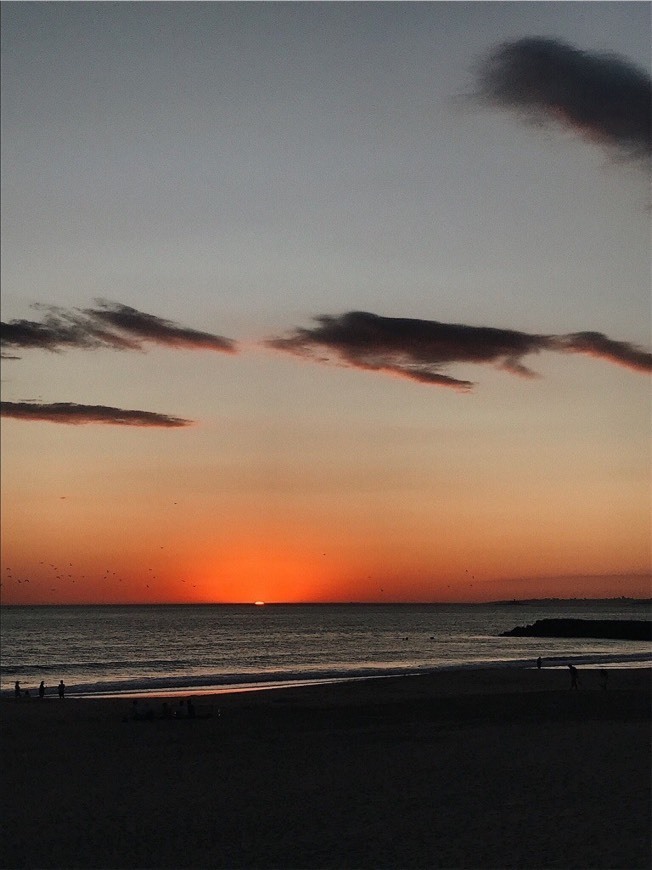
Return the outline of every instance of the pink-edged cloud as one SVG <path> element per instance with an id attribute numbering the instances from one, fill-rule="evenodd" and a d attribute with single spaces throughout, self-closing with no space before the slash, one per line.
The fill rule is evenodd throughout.
<path id="1" fill-rule="evenodd" d="M 0 415 L 4 417 L 37 422 L 48 422 L 71 425 L 94 424 L 116 425 L 138 427 L 179 428 L 193 425 L 193 421 L 160 413 L 138 410 L 131 410 L 99 405 L 89 405 L 70 403 L 10 402 L 2 401 L 0 405 Z"/>
<path id="2" fill-rule="evenodd" d="M 40 305 L 33 306 L 45 314 L 41 321 L 19 319 L 0 324 L 0 339 L 4 358 L 12 358 L 6 349 L 25 348 L 37 348 L 53 351 L 77 348 L 110 348 L 116 350 L 143 350 L 147 344 L 180 349 L 206 350 L 232 354 L 237 352 L 236 344 L 230 339 L 218 335 L 189 328 L 119 303 L 100 300 L 94 307 L 83 309 L 64 309 L 59 307 Z"/>
<path id="3" fill-rule="evenodd" d="M 586 139 L 600 142 L 615 149 L 625 157 L 649 158 L 652 153 L 652 82 L 648 72 L 613 54 L 588 52 L 552 38 L 542 37 L 527 37 L 500 45 L 481 63 L 477 71 L 476 94 L 483 102 L 513 111 L 542 122 L 557 122 L 575 130 Z"/>
<path id="4" fill-rule="evenodd" d="M 390 374 L 422 383 L 451 388 L 460 391 L 471 391 L 474 382 L 457 378 L 441 370 L 446 366 L 457 363 L 492 364 L 513 374 L 531 378 L 537 375 L 522 362 L 525 356 L 542 351 L 583 354 L 600 358 L 639 372 L 652 372 L 652 354 L 627 342 L 615 341 L 600 333 L 586 332 L 558 336 L 533 334 L 507 329 L 443 323 L 429 320 L 385 317 L 371 313 L 354 311 L 337 316 L 322 316 L 315 318 L 317 325 L 310 328 L 298 328 L 287 335 L 270 339 L 265 344 L 271 348 L 322 362 L 337 362 L 354 368 Z"/>

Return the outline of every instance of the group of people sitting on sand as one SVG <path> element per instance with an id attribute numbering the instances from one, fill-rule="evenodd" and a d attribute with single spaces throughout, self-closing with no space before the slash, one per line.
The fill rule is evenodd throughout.
<path id="1" fill-rule="evenodd" d="M 16 681 L 14 688 L 14 696 L 17 701 L 22 697 L 27 698 L 31 697 L 29 689 L 22 690 L 19 681 Z M 59 698 L 63 700 L 65 696 L 65 685 L 63 680 L 61 679 L 57 688 Z M 46 687 L 44 682 L 42 679 L 38 688 L 38 696 L 41 700 L 45 697 L 46 691 Z"/>
<path id="2" fill-rule="evenodd" d="M 156 715 L 154 710 L 147 701 L 141 706 L 137 698 L 132 701 L 130 718 L 133 720 L 139 720 L 152 721 L 155 719 L 185 719 L 206 718 L 210 716 L 212 711 L 203 711 L 200 713 L 196 710 L 191 697 L 184 699 L 180 699 L 177 704 L 172 705 L 167 701 L 163 701 L 159 715 Z"/>

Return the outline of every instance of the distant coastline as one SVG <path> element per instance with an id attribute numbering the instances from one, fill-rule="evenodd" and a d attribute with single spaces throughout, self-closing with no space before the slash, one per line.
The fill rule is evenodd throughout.
<path id="1" fill-rule="evenodd" d="M 652 598 L 633 598 L 623 596 L 608 598 L 537 598 L 482 601 L 475 602 L 461 601 L 381 601 L 285 602 L 266 602 L 265 607 L 384 607 L 440 607 L 453 606 L 460 607 L 523 606 L 551 605 L 556 606 L 624 604 L 652 608 Z M 118 608 L 141 607 L 245 607 L 252 608 L 257 607 L 255 602 L 188 602 L 76 603 L 4 603 L 0 600 L 0 609 L 9 608 L 76 608 L 97 607 Z"/>
<path id="2" fill-rule="evenodd" d="M 636 598 L 621 596 L 620 597 L 600 598 L 557 598 L 559 597 L 500 600 L 486 603 L 498 606 L 503 605 L 507 606 L 514 605 L 533 605 L 550 603 L 555 605 L 562 604 L 601 604 L 616 603 L 652 606 L 652 598 Z"/>

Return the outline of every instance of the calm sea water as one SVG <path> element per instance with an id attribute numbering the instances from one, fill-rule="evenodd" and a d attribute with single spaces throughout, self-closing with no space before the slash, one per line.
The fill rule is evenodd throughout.
<path id="1" fill-rule="evenodd" d="M 642 603 L 617 602 L 553 602 L 513 605 L 196 605 L 35 607 L 17 606 L 0 608 L 0 690 L 11 693 L 15 679 L 33 695 L 42 678 L 51 694 L 63 678 L 69 695 L 124 695 L 218 690 L 354 678 L 484 666 L 531 666 L 538 655 L 543 656 L 547 666 L 564 666 L 567 662 L 637 666 L 652 664 L 650 643 L 591 639 L 502 638 L 499 632 L 543 618 L 650 619 L 650 608 Z"/>

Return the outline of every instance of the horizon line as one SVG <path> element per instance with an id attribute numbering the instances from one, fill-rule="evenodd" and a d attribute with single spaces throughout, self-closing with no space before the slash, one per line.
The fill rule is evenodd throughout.
<path id="1" fill-rule="evenodd" d="M 70 602 L 0 603 L 0 608 L 7 607 L 155 607 L 215 606 L 256 607 L 294 607 L 298 606 L 311 607 L 336 606 L 441 606 L 454 605 L 459 606 L 516 605 L 541 602 L 609 602 L 626 601 L 652 604 L 652 596 L 645 597 L 627 596 L 615 596 L 564 597 L 554 596 L 527 598 L 496 599 L 485 601 L 318 601 L 272 601 L 268 602 L 254 601 L 222 602 L 176 602 L 172 601 L 162 602 L 143 601 L 139 602 Z"/>

